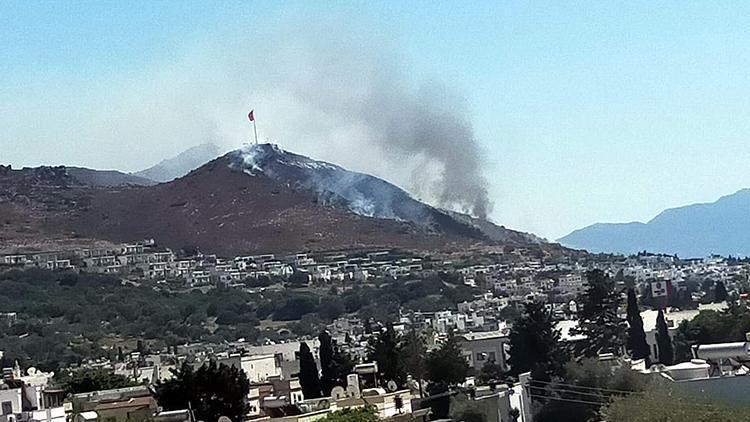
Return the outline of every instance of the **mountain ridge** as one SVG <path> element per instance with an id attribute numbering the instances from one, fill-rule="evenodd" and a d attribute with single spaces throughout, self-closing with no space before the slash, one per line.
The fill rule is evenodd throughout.
<path id="1" fill-rule="evenodd" d="M 722 196 L 713 202 L 691 204 L 664 210 L 645 223 L 640 222 L 620 223 L 597 223 L 574 231 L 558 241 L 564 245 L 596 252 L 636 253 L 645 250 L 656 252 L 675 254 L 685 257 L 698 257 L 713 254 L 750 256 L 750 189 L 742 189 L 732 194 Z"/>
<path id="2" fill-rule="evenodd" d="M 168 158 L 162 160 L 154 166 L 130 174 L 135 176 L 145 178 L 160 183 L 167 182 L 183 176 L 200 166 L 216 158 L 220 155 L 220 151 L 219 147 L 211 143 L 206 143 L 191 147 L 175 156 Z"/>

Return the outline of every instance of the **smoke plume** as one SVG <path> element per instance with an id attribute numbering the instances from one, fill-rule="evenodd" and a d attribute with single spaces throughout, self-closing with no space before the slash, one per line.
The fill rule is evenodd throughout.
<path id="1" fill-rule="evenodd" d="M 316 145 L 334 145 L 335 149 L 311 150 L 317 157 L 335 162 L 355 170 L 370 172 L 400 185 L 419 197 L 442 207 L 467 212 L 484 219 L 491 209 L 481 151 L 473 132 L 472 124 L 461 97 L 441 83 L 412 80 L 398 56 L 373 48 L 371 41 L 353 36 L 345 41 L 318 34 L 295 42 L 276 45 L 265 59 L 274 75 L 264 81 L 255 94 L 269 103 L 281 99 L 283 104 L 290 105 L 298 122 L 284 121 L 285 128 L 269 128 L 273 139 L 288 147 L 290 139 Z M 279 107 L 269 118 L 275 119 L 287 111 Z M 310 150 L 310 145 L 299 145 L 303 151 Z"/>

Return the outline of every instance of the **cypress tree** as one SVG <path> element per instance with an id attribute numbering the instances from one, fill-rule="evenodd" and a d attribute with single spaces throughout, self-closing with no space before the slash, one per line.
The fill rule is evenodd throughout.
<path id="1" fill-rule="evenodd" d="M 725 284 L 721 281 L 717 281 L 715 287 L 715 302 L 721 302 L 726 301 L 728 295 Z"/>
<path id="2" fill-rule="evenodd" d="M 656 336 L 657 344 L 659 355 L 659 362 L 666 365 L 672 365 L 674 362 L 674 355 L 672 343 L 668 330 L 668 326 L 667 326 L 663 311 L 659 310 L 657 317 L 656 324 L 657 331 Z"/>
<path id="3" fill-rule="evenodd" d="M 331 389 L 334 387 L 333 358 L 334 351 L 333 350 L 332 340 L 330 336 L 326 331 L 322 331 L 318 336 L 320 344 L 319 349 L 319 353 L 321 369 L 320 385 L 324 394 L 330 394 Z"/>
<path id="4" fill-rule="evenodd" d="M 350 356 L 335 345 L 330 335 L 325 330 L 319 334 L 320 347 L 319 351 L 321 368 L 321 372 L 320 383 L 322 392 L 324 396 L 329 396 L 334 386 L 346 384 L 346 377 L 354 367 L 354 363 Z"/>
<path id="5" fill-rule="evenodd" d="M 299 380 L 305 399 L 310 399 L 322 397 L 320 382 L 317 365 L 308 345 L 304 341 L 300 345 L 300 365 Z"/>
<path id="6" fill-rule="evenodd" d="M 643 321 L 639 309 L 634 289 L 630 287 L 627 294 L 627 321 L 629 326 L 628 333 L 627 345 L 634 359 L 646 359 L 646 366 L 650 366 L 650 349 L 646 339 L 646 335 L 643 326 Z"/>

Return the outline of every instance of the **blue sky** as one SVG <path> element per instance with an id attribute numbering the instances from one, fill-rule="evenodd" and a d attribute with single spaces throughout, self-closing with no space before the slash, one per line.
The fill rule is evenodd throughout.
<path id="1" fill-rule="evenodd" d="M 748 4 L 708 2 L 288 2 L 93 1 L 89 2 L 7 1 L 0 3 L 0 161 L 18 166 L 60 163 L 132 171 L 148 166 L 189 146 L 211 140 L 229 149 L 242 143 L 246 107 L 260 108 L 259 130 L 289 148 L 356 169 L 372 172 L 404 186 L 410 178 L 389 165 L 379 166 L 341 149 L 363 128 L 349 122 L 324 121 L 289 98 L 289 91 L 265 88 L 294 74 L 297 85 L 304 69 L 279 69 L 279 62 L 293 68 L 297 54 L 318 56 L 322 45 L 348 39 L 362 50 L 378 51 L 373 62 L 393 61 L 411 81 L 438 81 L 459 94 L 483 154 L 495 222 L 555 239 L 592 222 L 647 221 L 664 208 L 712 200 L 750 185 L 748 135 L 750 131 L 750 33 L 747 29 Z M 306 38 L 317 39 L 315 50 L 304 47 Z M 357 59 L 350 68 L 370 65 L 370 61 Z M 266 58 L 280 51 L 287 52 L 283 60 Z M 289 129 L 291 119 L 309 120 Z"/>

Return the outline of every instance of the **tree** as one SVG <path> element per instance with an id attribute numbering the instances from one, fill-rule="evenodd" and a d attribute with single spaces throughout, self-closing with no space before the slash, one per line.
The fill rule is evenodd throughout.
<path id="1" fill-rule="evenodd" d="M 400 355 L 400 339 L 390 322 L 383 331 L 369 338 L 367 350 L 367 360 L 377 362 L 379 381 L 384 384 L 390 381 L 395 381 L 399 387 L 405 385 L 406 379 L 406 373 L 404 363 Z"/>
<path id="2" fill-rule="evenodd" d="M 334 296 L 332 297 L 325 298 L 320 305 L 319 312 L 320 316 L 328 320 L 334 320 L 345 313 L 345 306 L 343 302 L 339 297 Z"/>
<path id="3" fill-rule="evenodd" d="M 235 421 L 240 421 L 247 412 L 246 398 L 250 389 L 250 384 L 244 372 L 235 366 L 230 366 L 210 361 L 195 370 L 187 361 L 178 369 L 172 370 L 174 377 L 169 380 L 157 383 L 154 388 L 153 393 L 159 405 L 166 410 L 175 410 L 192 408 L 197 420 L 210 421 L 215 421 L 221 416 L 226 416 Z"/>
<path id="4" fill-rule="evenodd" d="M 458 339 L 456 336 L 451 333 L 446 340 L 439 347 L 428 353 L 426 362 L 427 378 L 430 383 L 428 389 L 431 394 L 444 392 L 455 386 L 464 382 L 469 370 L 468 364 L 462 354 Z"/>
<path id="5" fill-rule="evenodd" d="M 288 278 L 287 282 L 293 286 L 299 286 L 308 285 L 312 277 L 307 272 L 299 271 L 295 270 Z"/>
<path id="6" fill-rule="evenodd" d="M 98 368 L 83 368 L 77 370 L 64 372 L 59 376 L 57 380 L 60 386 L 71 394 L 75 394 L 133 386 L 135 383 L 124 376 L 116 374 L 112 371 Z"/>
<path id="7" fill-rule="evenodd" d="M 750 310 L 746 305 L 730 303 L 728 308 L 723 311 L 701 310 L 696 317 L 689 321 L 684 321 L 678 326 L 673 339 L 673 347 L 676 361 L 689 360 L 692 356 L 691 347 L 696 344 L 724 343 L 745 341 L 745 333 L 750 332 Z"/>
<path id="8" fill-rule="evenodd" d="M 450 391 L 452 388 L 464 382 L 468 374 L 469 368 L 465 358 L 463 357 L 458 340 L 454 334 L 450 333 L 447 339 L 437 348 L 428 353 L 426 361 L 426 374 L 429 382 L 427 390 L 430 394 L 434 395 Z M 448 417 L 450 406 L 450 398 L 446 395 L 436 399 L 432 399 L 430 403 L 434 417 L 439 419 Z"/>
<path id="9" fill-rule="evenodd" d="M 319 351 L 321 368 L 321 372 L 320 383 L 322 392 L 324 396 L 329 396 L 334 386 L 346 384 L 346 377 L 354 367 L 354 363 L 350 356 L 337 347 L 327 332 L 323 331 L 319 336 L 320 347 Z"/>
<path id="10" fill-rule="evenodd" d="M 602 405 L 613 394 L 625 394 L 643 391 L 649 379 L 647 376 L 634 371 L 628 366 L 613 367 L 610 362 L 600 361 L 596 358 L 585 358 L 578 362 L 570 362 L 566 365 L 564 374 L 559 383 L 541 383 L 531 380 L 531 385 L 539 389 L 544 388 L 544 399 L 542 407 L 535 413 L 534 422 L 576 422 L 596 420 L 602 420 L 596 417 Z M 543 394 L 540 392 L 534 393 L 534 389 L 530 389 L 531 394 Z"/>
<path id="11" fill-rule="evenodd" d="M 423 394 L 422 383 L 425 377 L 426 369 L 426 357 L 427 353 L 424 341 L 421 335 L 412 329 L 405 335 L 401 344 L 400 353 L 406 372 L 414 378 L 418 384 L 421 396 Z"/>
<path id="12" fill-rule="evenodd" d="M 319 353 L 321 369 L 321 375 L 320 380 L 322 391 L 324 395 L 330 395 L 330 393 L 335 384 L 334 364 L 333 359 L 334 353 L 332 340 L 330 336 L 326 331 L 322 331 L 319 335 Z"/>
<path id="13" fill-rule="evenodd" d="M 471 396 L 471 393 L 462 391 L 454 395 L 450 401 L 450 410 L 448 416 L 452 421 L 471 422 L 487 422 L 488 418 L 486 413 L 489 413 L 487 408 L 478 404 Z M 502 407 L 496 411 L 492 420 L 506 421 Z"/>
<path id="14" fill-rule="evenodd" d="M 286 299 L 281 306 L 275 309 L 273 315 L 273 319 L 279 321 L 287 321 L 300 320 L 302 316 L 315 312 L 319 310 L 319 297 L 313 294 L 296 293 L 287 295 Z"/>
<path id="15" fill-rule="evenodd" d="M 715 285 L 715 302 L 723 302 L 727 300 L 728 295 L 725 284 L 721 281 L 717 281 Z"/>
<path id="16" fill-rule="evenodd" d="M 566 352 L 559 347 L 560 332 L 554 328 L 551 312 L 546 311 L 543 304 L 532 302 L 525 305 L 523 313 L 513 326 L 509 335 L 510 343 L 509 357 L 510 373 L 515 376 L 527 372 L 531 372 L 533 378 L 543 381 L 549 381 L 553 376 L 561 374 L 567 359 Z"/>
<path id="17" fill-rule="evenodd" d="M 643 322 L 638 305 L 636 295 L 634 289 L 630 287 L 627 294 L 627 310 L 628 334 L 627 343 L 628 349 L 634 359 L 646 359 L 646 366 L 650 366 L 650 349 L 646 339 L 646 335 L 643 326 Z"/>
<path id="18" fill-rule="evenodd" d="M 495 362 L 495 360 L 487 360 L 482 367 L 480 372 L 477 378 L 480 384 L 484 385 L 501 381 L 504 377 L 505 372 L 502 367 L 502 366 Z"/>
<path id="19" fill-rule="evenodd" d="M 576 343 L 576 353 L 578 357 L 595 357 L 602 353 L 608 353 L 620 354 L 623 349 L 626 326 L 617 314 L 620 304 L 620 294 L 614 290 L 614 281 L 603 271 L 597 269 L 587 272 L 587 278 L 589 286 L 580 299 L 581 307 L 579 314 L 579 332 L 586 337 Z"/>
<path id="20" fill-rule="evenodd" d="M 674 355 L 675 361 L 680 362 L 690 360 L 692 357 L 692 345 L 694 344 L 693 335 L 689 321 L 682 321 L 678 326 L 674 335 L 673 342 Z"/>
<path id="21" fill-rule="evenodd" d="M 308 345 L 304 341 L 300 345 L 300 367 L 299 380 L 305 399 L 312 399 L 321 397 L 321 388 L 317 365 Z"/>
<path id="22" fill-rule="evenodd" d="M 663 310 L 659 310 L 657 317 L 656 324 L 657 331 L 656 338 L 659 355 L 659 362 L 666 365 L 672 365 L 674 362 L 674 355 L 672 343 L 664 316 Z"/>
<path id="23" fill-rule="evenodd" d="M 374 408 L 370 406 L 355 408 L 347 408 L 330 413 L 323 418 L 317 420 L 320 422 L 377 422 L 379 419 Z"/>

